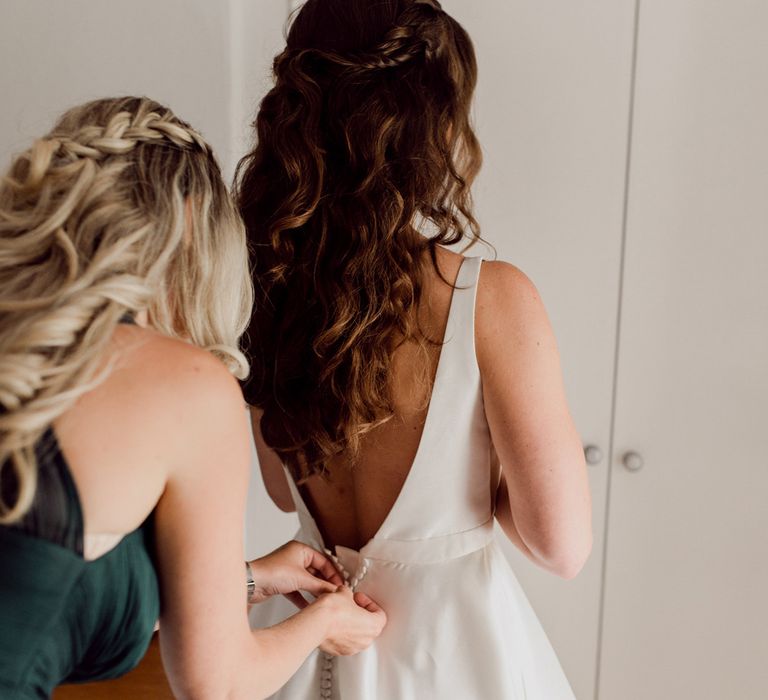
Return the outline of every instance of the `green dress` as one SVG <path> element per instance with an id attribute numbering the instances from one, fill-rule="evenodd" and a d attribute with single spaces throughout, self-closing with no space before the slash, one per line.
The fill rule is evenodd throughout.
<path id="1" fill-rule="evenodd" d="M 105 555 L 91 562 L 83 559 L 83 515 L 76 487 L 52 430 L 48 430 L 38 445 L 38 486 L 33 507 L 20 523 L 0 527 L 0 699 L 5 700 L 25 700 L 49 698 L 57 685 L 114 678 L 130 670 L 141 660 L 149 644 L 160 608 L 159 591 L 154 558 L 153 516 Z M 14 484 L 9 483 L 6 468 L 2 485 L 4 496 L 13 496 Z"/>

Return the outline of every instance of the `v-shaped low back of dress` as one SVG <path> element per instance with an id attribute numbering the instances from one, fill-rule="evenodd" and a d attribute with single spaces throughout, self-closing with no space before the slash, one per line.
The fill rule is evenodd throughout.
<path id="1" fill-rule="evenodd" d="M 273 699 L 278 700 L 518 700 L 570 700 L 574 697 L 549 642 L 507 562 L 494 540 L 492 490 L 499 478 L 491 469 L 491 439 L 483 407 L 482 384 L 474 346 L 475 299 L 482 258 L 465 258 L 457 278 L 428 412 L 417 454 L 399 496 L 375 536 L 359 551 L 337 546 L 333 552 L 326 549 L 320 531 L 290 476 L 289 483 L 300 521 L 297 539 L 332 556 L 350 586 L 371 596 L 387 612 L 388 626 L 372 647 L 357 656 L 333 658 L 316 651 Z M 251 625 L 257 628 L 275 624 L 296 612 L 285 599 L 272 599 L 251 609 Z"/>

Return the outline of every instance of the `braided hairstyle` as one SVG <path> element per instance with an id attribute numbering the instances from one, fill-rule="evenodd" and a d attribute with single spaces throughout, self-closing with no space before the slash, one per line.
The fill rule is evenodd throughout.
<path id="1" fill-rule="evenodd" d="M 182 338 L 214 353 L 240 378 L 247 374 L 247 361 L 237 346 L 249 316 L 252 299 L 244 232 L 235 207 L 228 194 L 211 149 L 197 132 L 166 108 L 144 97 L 98 100 L 67 112 L 51 132 L 17 157 L 0 183 L 0 476 L 13 502 L 0 502 L 0 523 L 16 522 L 29 509 L 35 493 L 36 475 L 35 445 L 47 427 L 106 376 L 105 350 L 122 316 L 147 310 L 151 326 L 167 336 Z"/>
<path id="2" fill-rule="evenodd" d="M 466 31 L 433 0 L 308 0 L 291 24 L 285 49 L 274 61 L 275 85 L 262 102 L 255 124 L 257 144 L 238 167 L 236 194 L 253 255 L 252 266 L 257 298 L 250 325 L 248 353 L 254 371 L 245 386 L 246 400 L 264 410 L 261 426 L 265 441 L 280 455 L 297 481 L 326 472 L 330 459 L 344 453 L 353 465 L 362 436 L 395 414 L 391 386 L 393 352 L 401 343 L 414 342 L 426 350 L 432 341 L 420 331 L 417 314 L 428 264 L 436 266 L 436 246 L 478 241 L 480 231 L 472 212 L 470 187 L 481 165 L 481 153 L 469 119 L 477 72 L 474 50 Z"/>

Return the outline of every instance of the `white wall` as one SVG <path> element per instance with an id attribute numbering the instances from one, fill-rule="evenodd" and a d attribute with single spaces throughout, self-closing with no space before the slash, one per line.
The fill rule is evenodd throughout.
<path id="1" fill-rule="evenodd" d="M 144 94 L 165 103 L 201 130 L 230 168 L 233 157 L 231 116 L 232 84 L 230 73 L 229 3 L 204 0 L 135 0 L 129 4 L 112 0 L 0 0 L 0 93 L 3 97 L 3 108 L 0 112 L 0 160 L 5 168 L 11 153 L 24 148 L 31 140 L 45 132 L 64 109 L 90 99 L 121 94 Z"/>

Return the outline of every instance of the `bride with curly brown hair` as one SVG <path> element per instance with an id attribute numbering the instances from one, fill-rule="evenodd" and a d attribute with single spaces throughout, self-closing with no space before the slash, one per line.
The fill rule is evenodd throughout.
<path id="1" fill-rule="evenodd" d="M 574 696 L 544 633 L 494 538 L 494 520 L 533 562 L 559 576 L 572 579 L 581 568 L 591 548 L 590 500 L 581 444 L 567 406 L 554 336 L 538 293 L 528 278 L 512 265 L 459 255 L 449 247 L 481 239 L 469 192 L 482 158 L 469 116 L 478 71 L 470 36 L 435 0 L 308 0 L 292 22 L 285 49 L 274 62 L 275 85 L 262 102 L 256 122 L 257 144 L 240 165 L 237 196 L 249 239 L 257 298 L 248 333 L 253 374 L 245 385 L 265 484 L 275 503 L 285 511 L 298 510 L 300 540 L 329 553 L 351 589 L 369 594 L 388 611 L 388 627 L 370 649 L 351 659 L 317 653 L 309 658 L 275 699 L 336 698 L 341 700 L 510 699 L 565 700 Z M 290 610 L 277 600 L 252 612 L 252 625 L 277 624 Z"/>

